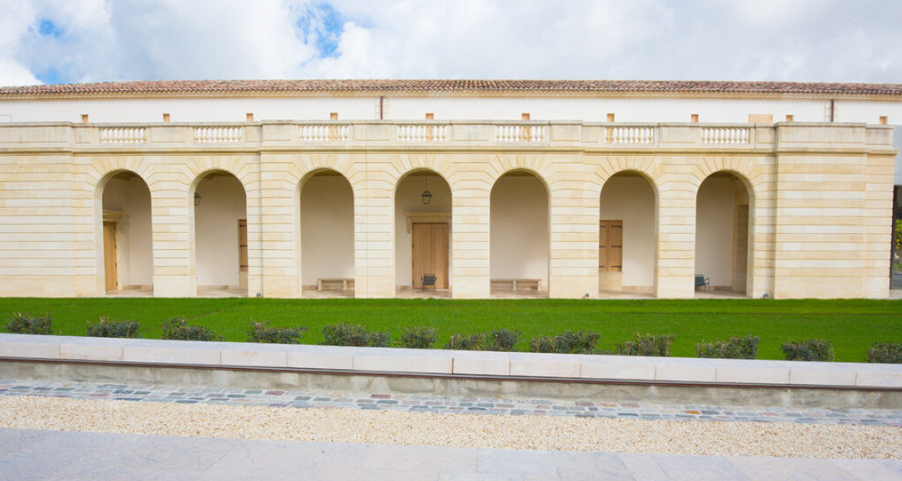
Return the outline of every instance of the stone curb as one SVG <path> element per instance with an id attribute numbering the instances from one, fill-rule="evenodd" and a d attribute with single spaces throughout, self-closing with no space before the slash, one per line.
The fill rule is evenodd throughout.
<path id="1" fill-rule="evenodd" d="M 808 362 L 578 355 L 380 348 L 356 348 L 329 346 L 127 339 L 0 334 L 0 358 L 36 359 L 139 363 L 166 366 L 190 365 L 215 367 L 332 370 L 394 373 L 420 375 L 498 376 L 550 378 L 648 383 L 702 383 L 708 385 L 756 384 L 806 387 L 902 389 L 902 365 L 854 363 L 830 363 Z"/>

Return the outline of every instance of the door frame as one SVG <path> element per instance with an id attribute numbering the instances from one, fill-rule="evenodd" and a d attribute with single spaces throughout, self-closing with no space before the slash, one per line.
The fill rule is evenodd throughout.
<path id="1" fill-rule="evenodd" d="M 448 236 L 448 248 L 446 251 L 445 265 L 446 264 L 447 287 L 441 289 L 450 289 L 452 285 L 451 272 L 451 242 L 452 232 L 450 219 L 444 220 L 412 220 L 408 216 L 408 224 L 413 235 L 413 226 L 416 224 L 424 224 L 428 225 L 437 224 L 443 224 L 447 226 Z M 416 283 L 417 279 L 416 274 L 415 265 L 414 265 L 416 257 L 413 250 L 413 243 L 416 238 L 411 234 L 411 289 L 416 289 Z"/>

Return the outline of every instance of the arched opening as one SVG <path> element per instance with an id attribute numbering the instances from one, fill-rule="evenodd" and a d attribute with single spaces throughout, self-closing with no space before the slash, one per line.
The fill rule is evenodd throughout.
<path id="1" fill-rule="evenodd" d="M 695 273 L 696 280 L 696 296 L 722 295 L 729 296 L 745 296 L 750 288 L 751 256 L 750 228 L 753 199 L 745 182 L 734 173 L 722 171 L 708 176 L 699 187 L 696 200 Z"/>
<path id="2" fill-rule="evenodd" d="M 300 247 L 302 295 L 310 297 L 353 297 L 355 290 L 354 194 L 351 185 L 343 175 L 331 170 L 323 170 L 310 175 L 300 186 Z"/>
<path id="3" fill-rule="evenodd" d="M 650 180 L 638 172 L 626 171 L 614 175 L 605 182 L 600 195 L 599 240 L 599 297 L 649 297 L 654 295 L 656 282 L 656 192 Z"/>
<path id="4" fill-rule="evenodd" d="M 246 194 L 243 184 L 231 173 L 217 170 L 207 173 L 197 181 L 193 194 L 194 214 L 194 246 L 197 295 L 204 297 L 239 297 L 247 295 L 248 270 L 249 262 L 247 210 Z"/>
<path id="5" fill-rule="evenodd" d="M 550 238 L 549 217 L 549 195 L 546 187 L 539 177 L 528 171 L 517 170 L 507 173 L 498 179 L 492 188 L 490 200 L 490 279 L 492 295 L 500 297 L 519 296 L 547 296 L 548 291 Z"/>
<path id="6" fill-rule="evenodd" d="M 124 171 L 111 175 L 101 186 L 102 229 L 98 249 L 103 281 L 103 290 L 107 295 L 122 296 L 153 296 L 153 252 L 151 198 L 148 186 L 140 176 L 132 172 Z"/>
<path id="7" fill-rule="evenodd" d="M 416 297 L 429 296 L 450 297 L 452 286 L 450 246 L 452 237 L 451 221 L 452 209 L 452 196 L 450 186 L 443 177 L 429 170 L 417 170 L 407 174 L 398 182 L 395 192 L 395 281 L 397 295 L 401 297 Z"/>

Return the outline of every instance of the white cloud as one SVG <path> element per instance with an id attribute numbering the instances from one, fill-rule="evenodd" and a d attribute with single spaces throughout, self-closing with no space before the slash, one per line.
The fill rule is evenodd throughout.
<path id="1" fill-rule="evenodd" d="M 638 0 L 573 0 L 569 1 L 455 0 L 414 1 L 334 0 L 327 5 L 319 0 L 55 0 L 21 0 L 0 5 L 0 84 L 32 83 L 55 72 L 65 81 L 91 81 L 144 79 L 269 78 L 563 78 L 706 79 L 898 82 L 902 74 L 902 32 L 894 23 L 902 14 L 902 3 L 861 0 L 852 4 L 839 0 L 764 0 L 753 2 Z M 60 37 L 39 34 L 40 21 L 49 20 L 59 27 Z M 328 31 L 332 10 L 340 17 L 341 33 Z M 336 46 L 327 56 L 316 48 L 324 43 Z M 310 23 L 306 29 L 298 26 L 299 21 Z"/>

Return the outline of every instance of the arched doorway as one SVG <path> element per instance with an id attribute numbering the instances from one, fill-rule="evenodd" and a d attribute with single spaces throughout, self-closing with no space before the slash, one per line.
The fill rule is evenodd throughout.
<path id="1" fill-rule="evenodd" d="M 153 296 L 153 251 L 151 201 L 150 191 L 145 181 L 138 175 L 129 171 L 121 171 L 109 175 L 107 179 L 101 183 L 101 233 L 98 248 L 103 284 L 103 290 L 107 295 L 124 296 Z"/>
<path id="2" fill-rule="evenodd" d="M 650 180 L 638 172 L 626 171 L 615 174 L 606 181 L 601 192 L 599 224 L 599 296 L 604 297 L 654 296 L 656 281 L 656 192 Z"/>
<path id="3" fill-rule="evenodd" d="M 300 185 L 300 247 L 302 295 L 312 297 L 353 297 L 355 290 L 354 195 L 351 185 L 344 176 L 332 170 L 322 170 L 309 175 Z"/>
<path id="4" fill-rule="evenodd" d="M 397 184 L 395 194 L 395 280 L 397 296 L 437 296 L 450 297 L 452 286 L 450 249 L 452 236 L 451 223 L 452 196 L 450 186 L 443 177 L 430 170 L 418 170 L 407 173 Z"/>
<path id="5" fill-rule="evenodd" d="M 492 295 L 501 297 L 518 296 L 547 296 L 548 291 L 550 238 L 549 217 L 549 194 L 544 182 L 534 173 L 523 170 L 517 170 L 505 174 L 496 181 L 491 191 L 490 204 L 490 278 Z"/>
<path id="6" fill-rule="evenodd" d="M 709 175 L 700 185 L 696 198 L 695 272 L 696 277 L 701 276 L 709 282 L 706 287 L 696 286 L 697 295 L 722 295 L 745 296 L 751 287 L 749 280 L 751 276 L 751 217 L 753 201 L 751 190 L 743 179 L 731 172 L 721 171 Z"/>
<path id="7" fill-rule="evenodd" d="M 246 192 L 242 184 L 233 174 L 220 170 L 205 173 L 197 182 L 193 193 L 194 215 L 193 243 L 194 248 L 197 295 L 207 297 L 221 297 L 246 296 L 249 259 Z"/>

